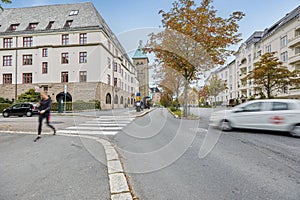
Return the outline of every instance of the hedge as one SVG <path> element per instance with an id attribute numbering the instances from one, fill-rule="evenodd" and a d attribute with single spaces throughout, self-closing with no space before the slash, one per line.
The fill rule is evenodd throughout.
<path id="1" fill-rule="evenodd" d="M 94 102 L 67 102 L 66 105 L 66 111 L 75 111 L 86 110 L 101 109 L 100 104 L 100 102 L 96 101 L 92 101 Z M 57 102 L 53 102 L 52 105 L 52 109 L 50 110 L 57 111 L 58 111 L 58 104 Z M 64 109 L 64 103 L 63 105 L 63 111 Z"/>
<path id="2" fill-rule="evenodd" d="M 2 113 L 5 108 L 7 108 L 11 106 L 11 104 L 7 103 L 0 103 L 0 112 Z"/>

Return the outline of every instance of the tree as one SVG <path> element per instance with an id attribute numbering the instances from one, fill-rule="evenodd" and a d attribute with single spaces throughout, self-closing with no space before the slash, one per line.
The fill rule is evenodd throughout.
<path id="1" fill-rule="evenodd" d="M 40 101 L 40 93 L 35 92 L 35 90 L 33 89 L 29 89 L 28 91 L 18 96 L 18 102 L 36 102 Z"/>
<path id="2" fill-rule="evenodd" d="M 203 86 L 201 89 L 200 87 L 199 94 L 200 98 L 203 98 L 204 99 L 204 103 L 206 103 L 208 98 L 209 98 L 210 94 L 209 93 L 209 89 L 207 85 Z"/>
<path id="3" fill-rule="evenodd" d="M 183 116 L 187 117 L 187 94 L 188 86 L 192 81 L 197 79 L 198 72 L 203 72 L 217 64 L 224 64 L 226 57 L 233 52 L 226 49 L 232 44 L 235 44 L 240 41 L 240 34 L 236 34 L 238 27 L 237 21 L 241 20 L 244 14 L 240 12 L 233 12 L 227 20 L 216 16 L 216 10 L 211 6 L 212 0 L 203 0 L 201 4 L 197 5 L 194 0 L 179 0 L 174 2 L 172 7 L 168 13 L 162 10 L 158 13 L 162 15 L 162 24 L 165 31 L 155 34 L 153 32 L 150 36 L 150 40 L 145 50 L 149 52 L 153 52 L 159 60 L 182 74 L 185 80 L 184 91 L 184 109 Z"/>
<path id="4" fill-rule="evenodd" d="M 265 95 L 268 99 L 272 97 L 277 91 L 281 91 L 285 89 L 289 86 L 300 84 L 300 80 L 299 71 L 290 71 L 287 67 L 282 65 L 283 63 L 275 56 L 275 52 L 272 52 L 263 54 L 258 62 L 254 63 L 254 68 L 252 72 L 251 70 L 243 80 L 253 80 L 253 82 L 256 86 L 256 88 L 260 88 L 262 95 Z"/>
<path id="5" fill-rule="evenodd" d="M 1 2 L 5 3 L 8 4 L 6 3 L 11 3 L 11 0 L 1 0 Z M 0 8 L 3 12 L 3 8 L 1 3 L 0 6 Z"/>
<path id="6" fill-rule="evenodd" d="M 220 93 L 226 89 L 227 89 L 226 82 L 221 79 L 219 79 L 217 75 L 212 75 L 212 77 L 209 82 L 208 89 L 210 95 L 214 97 L 215 107 L 216 105 L 216 98 Z"/>
<path id="7" fill-rule="evenodd" d="M 157 80 L 158 80 L 159 87 L 163 88 L 164 91 L 169 91 L 169 92 L 172 97 L 175 96 L 176 98 L 174 104 L 177 110 L 178 108 L 179 103 L 178 99 L 180 92 L 184 84 L 184 79 L 182 75 L 175 70 L 163 64 L 163 65 L 156 66 L 155 71 L 154 75 L 153 73 L 153 78 Z"/>

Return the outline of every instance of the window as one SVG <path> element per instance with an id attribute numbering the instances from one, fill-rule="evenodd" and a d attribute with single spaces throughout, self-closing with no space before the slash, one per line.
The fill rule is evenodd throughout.
<path id="1" fill-rule="evenodd" d="M 64 34 L 63 36 L 62 34 L 62 45 L 68 45 L 69 43 L 69 35 L 68 34 Z"/>
<path id="2" fill-rule="evenodd" d="M 116 61 L 114 64 L 114 72 L 117 72 L 118 67 Z"/>
<path id="3" fill-rule="evenodd" d="M 20 25 L 18 24 L 11 24 L 9 28 L 9 31 L 16 31 L 17 27 Z"/>
<path id="4" fill-rule="evenodd" d="M 61 82 L 64 83 L 68 82 L 68 72 L 61 72 Z"/>
<path id="5" fill-rule="evenodd" d="M 300 54 L 300 46 L 299 46 L 295 48 L 295 52 L 296 56 L 298 54 Z"/>
<path id="6" fill-rule="evenodd" d="M 107 84 L 110 85 L 111 85 L 111 78 L 110 74 L 107 74 Z"/>
<path id="7" fill-rule="evenodd" d="M 111 69 L 111 60 L 108 56 L 107 61 L 107 65 L 108 69 Z"/>
<path id="8" fill-rule="evenodd" d="M 108 50 L 111 51 L 111 43 L 108 39 Z"/>
<path id="9" fill-rule="evenodd" d="M 281 54 L 281 58 L 282 62 L 287 62 L 288 58 L 288 52 L 286 51 L 282 53 Z"/>
<path id="10" fill-rule="evenodd" d="M 47 30 L 51 29 L 54 23 L 54 21 L 50 21 L 47 26 L 46 29 Z"/>
<path id="11" fill-rule="evenodd" d="M 27 30 L 32 30 L 36 29 L 36 28 L 38 24 L 39 23 L 29 23 L 29 27 L 28 25 Z"/>
<path id="12" fill-rule="evenodd" d="M 10 55 L 8 56 L 3 56 L 3 66 L 12 66 L 12 56 Z"/>
<path id="13" fill-rule="evenodd" d="M 261 110 L 261 107 L 262 103 L 260 102 L 256 102 L 258 103 L 253 103 L 246 106 L 245 106 L 243 110 L 246 112 L 256 112 Z"/>
<path id="14" fill-rule="evenodd" d="M 73 20 L 67 20 L 64 26 L 64 28 L 69 28 L 72 24 Z"/>
<path id="15" fill-rule="evenodd" d="M 23 37 L 23 47 L 32 47 L 33 43 L 33 38 L 31 37 Z"/>
<path id="16" fill-rule="evenodd" d="M 12 84 L 12 74 L 3 74 L 3 84 Z"/>
<path id="17" fill-rule="evenodd" d="M 47 74 L 48 72 L 48 63 L 46 62 L 42 62 L 42 74 Z"/>
<path id="18" fill-rule="evenodd" d="M 248 62 L 251 62 L 251 54 L 249 54 L 248 57 Z"/>
<path id="19" fill-rule="evenodd" d="M 23 73 L 23 84 L 27 84 L 32 83 L 32 73 Z"/>
<path id="20" fill-rule="evenodd" d="M 287 103 L 279 102 L 274 102 L 272 108 L 273 111 L 284 110 L 288 110 L 288 104 Z"/>
<path id="21" fill-rule="evenodd" d="M 267 45 L 266 48 L 266 52 L 271 52 L 271 45 Z"/>
<path id="22" fill-rule="evenodd" d="M 116 88 L 118 81 L 118 79 L 116 78 L 114 78 L 114 85 Z"/>
<path id="23" fill-rule="evenodd" d="M 44 87 L 43 85 L 43 90 L 44 92 L 48 92 L 49 87 L 47 86 L 49 85 L 45 85 Z"/>
<path id="24" fill-rule="evenodd" d="M 60 55 L 62 55 L 61 59 L 62 59 L 61 63 L 64 64 L 68 64 L 69 62 L 69 54 L 67 53 L 63 53 Z"/>
<path id="25" fill-rule="evenodd" d="M 295 30 L 295 37 L 300 36 L 300 28 L 299 28 Z"/>
<path id="26" fill-rule="evenodd" d="M 23 55 L 23 65 L 32 65 L 32 55 Z"/>
<path id="27" fill-rule="evenodd" d="M 79 11 L 80 10 L 72 10 L 71 12 L 70 10 L 69 16 L 74 16 L 78 15 Z"/>
<path id="28" fill-rule="evenodd" d="M 80 71 L 79 74 L 79 81 L 82 82 L 87 82 L 87 72 L 85 71 Z"/>
<path id="29" fill-rule="evenodd" d="M 87 33 L 81 33 L 79 36 L 79 43 L 82 44 L 87 44 Z"/>
<path id="30" fill-rule="evenodd" d="M 4 38 L 3 41 L 3 48 L 12 48 L 12 42 L 13 42 L 12 38 Z"/>
<path id="31" fill-rule="evenodd" d="M 287 36 L 284 36 L 280 39 L 281 47 L 286 47 L 288 42 Z"/>
<path id="32" fill-rule="evenodd" d="M 131 83 L 133 83 L 133 77 L 131 77 Z"/>
<path id="33" fill-rule="evenodd" d="M 47 48 L 43 48 L 42 51 L 42 57 L 48 57 L 48 49 Z"/>
<path id="34" fill-rule="evenodd" d="M 87 52 L 80 52 L 79 55 L 79 63 L 87 63 Z"/>

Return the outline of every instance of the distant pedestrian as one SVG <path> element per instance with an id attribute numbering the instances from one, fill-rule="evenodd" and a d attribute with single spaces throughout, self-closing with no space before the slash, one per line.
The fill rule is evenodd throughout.
<path id="1" fill-rule="evenodd" d="M 36 139 L 33 141 L 35 142 L 39 139 L 41 138 L 42 126 L 43 119 L 46 118 L 46 122 L 47 126 L 51 128 L 54 132 L 53 135 L 57 134 L 56 133 L 56 129 L 51 125 L 50 124 L 50 114 L 52 102 L 51 98 L 45 93 L 42 93 L 41 96 L 41 101 L 39 102 L 39 106 L 38 108 L 40 112 L 39 113 L 39 120 L 38 131 L 38 135 Z"/>

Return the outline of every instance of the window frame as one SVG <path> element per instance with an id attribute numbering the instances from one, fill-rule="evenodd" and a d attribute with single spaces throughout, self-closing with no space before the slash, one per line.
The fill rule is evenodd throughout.
<path id="1" fill-rule="evenodd" d="M 33 73 L 23 73 L 22 76 L 22 83 L 25 84 L 32 84 L 33 79 L 32 74 Z"/>

